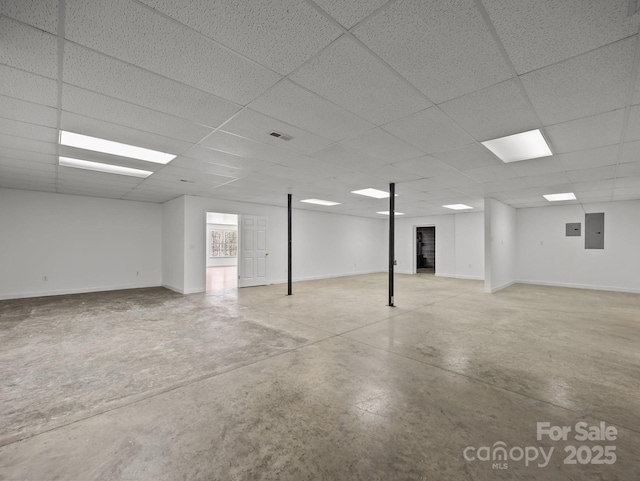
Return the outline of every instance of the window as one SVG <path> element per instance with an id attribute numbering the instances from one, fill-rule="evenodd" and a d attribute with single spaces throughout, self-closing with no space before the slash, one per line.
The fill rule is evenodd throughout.
<path id="1" fill-rule="evenodd" d="M 219 230 L 211 230 L 211 238 L 210 257 L 237 257 L 237 231 Z"/>

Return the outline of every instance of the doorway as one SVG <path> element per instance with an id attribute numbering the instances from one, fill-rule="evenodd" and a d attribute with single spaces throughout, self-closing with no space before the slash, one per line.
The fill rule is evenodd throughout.
<path id="1" fill-rule="evenodd" d="M 213 292 L 228 289 L 234 289 L 238 287 L 238 216 L 234 214 L 206 212 L 206 269 L 205 292 Z"/>
<path id="2" fill-rule="evenodd" d="M 421 227 L 416 227 L 416 241 L 415 245 L 416 261 L 416 268 L 415 272 L 418 274 L 429 274 L 434 275 L 436 270 L 436 239 L 435 226 L 423 226 Z"/>

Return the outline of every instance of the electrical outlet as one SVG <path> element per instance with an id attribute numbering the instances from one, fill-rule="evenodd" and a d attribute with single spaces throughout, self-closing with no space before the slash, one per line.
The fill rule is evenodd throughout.
<path id="1" fill-rule="evenodd" d="M 44 275 L 46 276 L 43 276 L 43 281 L 46 282 L 48 281 L 48 276 Z"/>

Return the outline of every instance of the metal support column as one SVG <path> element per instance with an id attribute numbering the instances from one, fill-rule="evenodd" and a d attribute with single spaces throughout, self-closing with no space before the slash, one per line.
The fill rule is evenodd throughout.
<path id="1" fill-rule="evenodd" d="M 388 306 L 394 307 L 394 276 L 395 254 L 395 183 L 389 183 L 389 195 L 390 193 L 389 202 L 389 283 Z"/>
<path id="2" fill-rule="evenodd" d="M 288 295 L 292 295 L 292 194 L 288 194 Z"/>

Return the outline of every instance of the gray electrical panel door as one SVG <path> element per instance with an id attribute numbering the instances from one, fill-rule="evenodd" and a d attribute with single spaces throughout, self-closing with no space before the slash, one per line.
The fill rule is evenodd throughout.
<path id="1" fill-rule="evenodd" d="M 587 213 L 585 216 L 585 249 L 604 249 L 604 213 Z"/>

